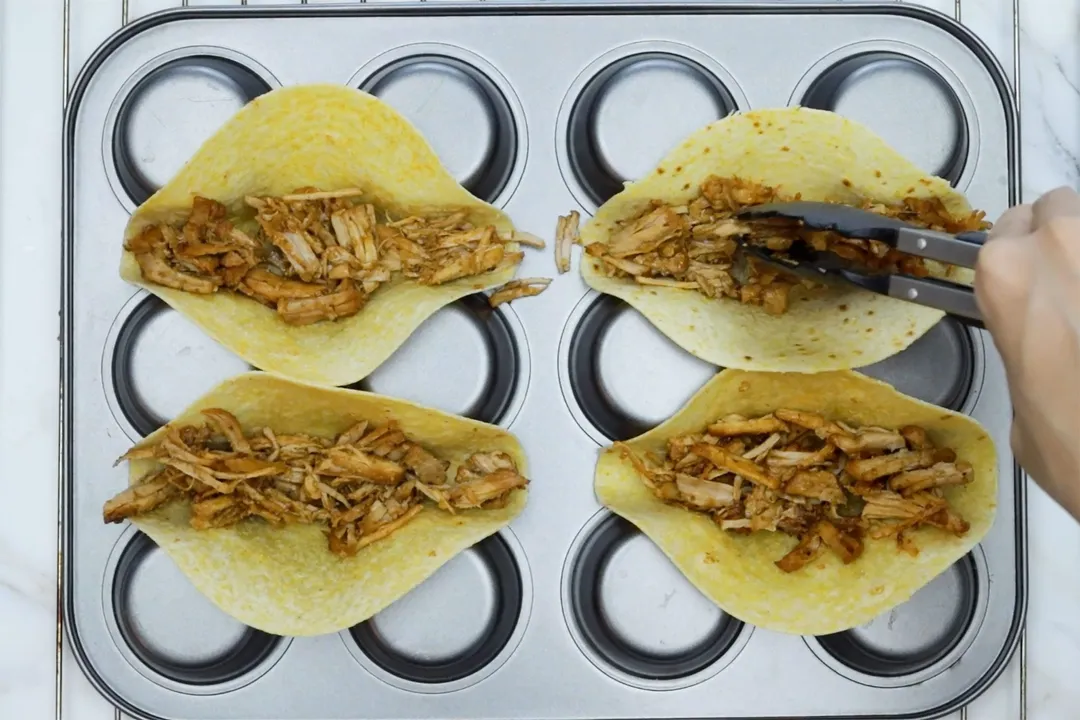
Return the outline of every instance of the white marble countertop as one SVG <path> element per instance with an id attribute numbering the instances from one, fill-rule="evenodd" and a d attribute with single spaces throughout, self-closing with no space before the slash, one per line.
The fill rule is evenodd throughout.
<path id="1" fill-rule="evenodd" d="M 3 467 L 0 512 L 0 719 L 34 720 L 55 717 L 57 693 L 56 543 L 59 334 L 60 194 L 62 91 L 94 48 L 122 23 L 125 8 L 130 18 L 179 4 L 179 0 L 70 0 L 69 33 L 65 34 L 64 0 L 0 0 L 0 329 L 0 461 Z M 1076 0 L 1017 0 L 1019 63 L 1014 54 L 1014 0 L 919 0 L 923 4 L 959 17 L 993 49 L 1012 78 L 1018 66 L 1022 123 L 1023 198 L 1027 201 L 1060 184 L 1080 187 L 1080 3 Z M 1026 641 L 998 682 L 957 717 L 1048 720 L 1080 715 L 1080 611 L 1080 529 L 1034 485 L 1029 496 L 1030 589 Z M 69 720 L 105 720 L 119 715 L 90 687 L 68 652 L 64 654 L 62 716 Z"/>

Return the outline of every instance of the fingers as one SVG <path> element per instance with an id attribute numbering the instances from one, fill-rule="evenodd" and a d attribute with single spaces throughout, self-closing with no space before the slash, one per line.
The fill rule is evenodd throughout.
<path id="1" fill-rule="evenodd" d="M 1033 207 L 1028 203 L 1011 208 L 1001 215 L 989 233 L 989 238 L 994 239 L 1006 237 L 1026 235 L 1033 230 Z"/>
<path id="2" fill-rule="evenodd" d="M 980 251 L 976 265 L 975 294 L 977 304 L 998 350 L 1009 368 L 1018 368 L 1021 358 L 1020 354 L 1026 316 L 1032 285 L 1032 251 L 1030 235 L 1007 235 L 986 244 Z"/>
<path id="3" fill-rule="evenodd" d="M 1080 194 L 1068 187 L 1060 187 L 1041 196 L 1034 204 L 1032 208 L 1032 224 L 1035 229 L 1042 227 L 1054 219 L 1068 217 L 1080 217 Z"/>

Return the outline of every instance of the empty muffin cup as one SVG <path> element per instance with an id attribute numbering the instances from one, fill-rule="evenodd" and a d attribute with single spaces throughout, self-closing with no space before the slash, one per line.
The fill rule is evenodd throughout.
<path id="1" fill-rule="evenodd" d="M 455 414 L 494 424 L 512 422 L 528 380 L 528 359 L 517 318 L 509 307 L 491 308 L 484 294 L 474 294 L 448 305 L 429 318 L 383 363 L 369 376 L 350 387 L 409 400 Z"/>
<path id="2" fill-rule="evenodd" d="M 973 554 L 969 554 L 917 591 L 909 600 L 861 626 L 847 631 L 808 639 L 811 650 L 824 662 L 838 672 L 864 684 L 880 686 L 902 686 L 924 681 L 942 672 L 958 660 L 978 629 L 978 620 L 985 611 L 985 583 Z"/>
<path id="3" fill-rule="evenodd" d="M 369 620 L 348 630 L 347 644 L 354 657 L 385 682 L 416 692 L 448 692 L 470 686 L 497 670 L 513 650 L 523 631 L 531 601 L 531 592 L 519 563 L 518 555 L 504 536 L 505 532 L 492 536 L 454 557 L 419 586 Z"/>
<path id="4" fill-rule="evenodd" d="M 219 55 L 194 49 L 156 65 L 140 76 L 123 95 L 112 123 L 112 131 L 108 139 L 117 182 L 128 200 L 136 206 L 142 203 L 169 180 L 204 142 L 242 107 L 255 98 L 271 90 L 270 78 L 266 72 L 256 72 L 253 61 L 233 53 Z"/>
<path id="5" fill-rule="evenodd" d="M 969 399 L 976 394 L 981 383 L 981 356 L 969 330 L 953 318 L 947 316 L 911 345 L 900 352 L 875 364 L 858 368 L 860 372 L 890 384 L 900 392 L 932 404 L 959 411 L 969 404 Z"/>
<path id="6" fill-rule="evenodd" d="M 649 173 L 665 154 L 694 132 L 736 110 L 736 101 L 716 70 L 673 50 L 647 50 L 609 59 L 605 66 L 587 68 L 572 101 L 565 125 L 566 161 L 574 183 L 584 194 L 584 205 L 597 207 L 622 190 L 624 182 L 638 179 Z"/>
<path id="7" fill-rule="evenodd" d="M 620 299 L 591 291 L 580 301 L 564 331 L 560 356 L 564 397 L 582 428 L 598 443 L 604 445 L 616 440 L 625 440 L 645 432 L 668 418 L 714 375 L 718 368 L 697 358 L 670 341 L 642 315 Z"/>
<path id="8" fill-rule="evenodd" d="M 227 691 L 251 682 L 269 669 L 284 652 L 287 644 L 285 639 L 247 627 L 221 611 L 192 585 L 167 555 L 158 548 L 148 536 L 133 530 L 129 534 L 112 572 L 110 603 L 120 640 L 144 668 L 179 687 L 180 691 L 201 694 Z"/>
<path id="9" fill-rule="evenodd" d="M 646 536 L 619 516 L 602 510 L 580 533 L 563 574 L 564 613 L 578 647 L 602 671 L 623 683 L 644 689 L 664 690 L 688 687 L 701 682 L 721 671 L 735 656 L 748 639 L 750 628 L 728 615 L 698 591 Z"/>
<path id="10" fill-rule="evenodd" d="M 451 48 L 430 49 L 414 48 L 417 53 L 392 60 L 360 82 L 359 87 L 389 104 L 414 124 L 430 143 L 443 164 L 460 183 L 478 198 L 490 202 L 496 201 L 506 192 L 519 163 L 523 141 L 515 113 L 507 94 L 512 91 L 478 66 L 478 60 L 460 52 L 454 57 Z"/>
<path id="11" fill-rule="evenodd" d="M 968 123 L 962 103 L 950 83 L 937 71 L 918 59 L 893 51 L 869 51 L 850 56 L 830 66 L 810 84 L 801 98 L 801 104 L 807 107 L 833 111 L 866 125 L 917 166 L 955 185 L 965 170 L 969 146 Z"/>
<path id="12" fill-rule="evenodd" d="M 106 385 L 106 395 L 115 418 L 133 441 L 149 435 L 176 416 L 203 394 L 228 377 L 250 370 L 251 366 L 209 337 L 193 323 L 154 295 L 141 290 L 121 310 L 109 335 L 103 358 L 102 376 Z"/>

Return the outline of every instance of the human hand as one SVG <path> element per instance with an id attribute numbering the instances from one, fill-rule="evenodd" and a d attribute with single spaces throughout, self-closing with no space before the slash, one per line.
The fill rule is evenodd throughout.
<path id="1" fill-rule="evenodd" d="M 1000 217 L 980 253 L 976 268 L 975 295 L 987 327 L 1005 364 L 1014 414 L 1010 440 L 1015 456 L 1031 477 L 1074 517 L 1080 520 L 1080 196 L 1070 188 L 1059 188 L 1040 197 L 1034 204 L 1014 207 Z"/>

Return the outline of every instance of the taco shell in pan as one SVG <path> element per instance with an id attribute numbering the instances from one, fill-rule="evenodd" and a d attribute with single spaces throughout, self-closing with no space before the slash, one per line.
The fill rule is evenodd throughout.
<path id="1" fill-rule="evenodd" d="M 915 166 L 866 127 L 831 112 L 796 107 L 752 111 L 729 116 L 696 132 L 668 154 L 655 169 L 607 201 L 581 230 L 581 245 L 608 241 L 621 223 L 638 216 L 655 200 L 675 207 L 694 200 L 707 177 L 737 178 L 773 188 L 786 197 L 855 204 L 866 200 L 897 205 L 907 197 L 940 199 L 951 216 L 965 216 L 972 212 L 966 198 L 947 183 Z M 744 304 L 729 298 L 712 299 L 696 290 L 638 284 L 634 279 L 605 276 L 599 259 L 583 253 L 581 271 L 588 286 L 626 301 L 680 347 L 716 366 L 748 370 L 814 372 L 862 367 L 878 362 L 907 348 L 945 316 L 941 311 L 840 284 L 793 299 L 784 315 L 770 315 L 758 306 Z M 970 284 L 974 273 L 965 269 L 952 269 L 950 281 Z"/>
<path id="2" fill-rule="evenodd" d="M 168 554 L 195 587 L 225 612 L 249 626 L 277 635 L 306 636 L 337 632 L 363 622 L 413 589 L 458 553 L 505 527 L 526 505 L 527 489 L 517 488 L 502 508 L 459 510 L 452 514 L 431 505 L 394 533 L 363 548 L 350 557 L 341 558 L 328 550 L 325 525 L 295 523 L 278 529 L 261 520 L 246 520 L 230 527 L 196 530 L 189 525 L 190 503 L 180 500 L 130 520 Z M 170 425 L 202 425 L 201 409 L 220 408 L 234 414 L 242 428 L 269 427 L 277 434 L 298 433 L 332 437 L 362 420 L 382 424 L 394 419 L 408 437 L 442 459 L 456 464 L 475 452 L 501 451 L 512 458 L 522 474 L 528 473 L 524 451 L 515 436 L 497 427 L 371 393 L 304 384 L 267 373 L 252 372 L 224 381 L 186 409 Z M 154 459 L 129 461 L 130 485 L 161 467 Z M 158 443 L 169 429 L 168 424 L 143 440 L 136 448 Z"/>
<path id="3" fill-rule="evenodd" d="M 944 490 L 949 503 L 971 526 L 961 538 L 931 527 L 908 531 L 919 551 L 915 557 L 899 550 L 895 538 L 866 539 L 863 554 L 848 565 L 828 552 L 797 572 L 785 573 L 773 563 L 796 545 L 796 539 L 780 532 L 760 531 L 744 535 L 723 530 L 706 514 L 663 503 L 647 487 L 628 458 L 613 447 L 602 451 L 595 470 L 595 493 L 606 507 L 634 524 L 657 545 L 704 595 L 737 619 L 769 630 L 802 635 L 824 635 L 859 626 L 909 599 L 918 590 L 965 555 L 985 536 L 993 522 L 996 510 L 998 461 L 992 438 L 974 419 L 903 395 L 886 384 L 849 370 L 814 374 L 770 373 L 725 370 L 717 375 L 668 421 L 625 443 L 639 457 L 649 451 L 663 457 L 667 439 L 700 431 L 719 417 L 734 414 L 757 418 L 781 408 L 811 412 L 852 425 L 897 428 L 907 425 L 920 425 L 937 445 L 951 448 L 974 468 L 974 480 L 968 484 Z"/>
<path id="4" fill-rule="evenodd" d="M 167 184 L 136 209 L 125 230 L 125 243 L 150 224 L 182 222 L 191 211 L 195 195 L 220 202 L 228 208 L 230 219 L 250 219 L 253 213 L 245 204 L 245 196 L 283 196 L 307 186 L 330 192 L 355 187 L 365 192 L 362 200 L 399 218 L 465 210 L 472 224 L 495 227 L 501 234 L 514 231 L 507 215 L 470 194 L 445 169 L 426 140 L 403 116 L 375 97 L 345 86 L 318 84 L 278 89 L 252 100 L 213 135 Z M 389 357 L 432 313 L 464 296 L 506 283 L 516 273 L 515 265 L 437 285 L 423 285 L 400 278 L 377 289 L 359 313 L 343 319 L 300 326 L 286 324 L 271 308 L 239 293 L 222 291 L 201 296 L 144 281 L 133 253 L 124 249 L 120 270 L 122 278 L 155 294 L 253 366 L 303 381 L 327 385 L 348 385 L 363 378 Z M 506 249 L 517 250 L 517 243 L 510 242 Z"/>

